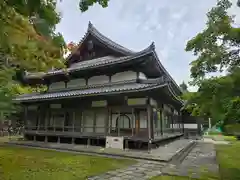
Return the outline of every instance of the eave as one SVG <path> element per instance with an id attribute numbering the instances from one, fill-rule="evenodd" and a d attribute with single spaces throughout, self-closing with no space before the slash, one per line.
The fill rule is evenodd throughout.
<path id="1" fill-rule="evenodd" d="M 97 86 L 88 87 L 80 89 L 74 90 L 67 90 L 55 92 L 50 92 L 34 93 L 23 95 L 20 96 L 14 99 L 15 102 L 31 102 L 51 100 L 57 99 L 78 98 L 89 96 L 110 95 L 115 94 L 136 92 L 153 90 L 167 86 L 169 85 L 163 81 L 159 81 L 159 78 L 155 83 L 151 82 L 152 83 L 134 82 L 122 83 Z"/>
<path id="2" fill-rule="evenodd" d="M 175 90 L 172 91 L 177 93 L 178 96 L 182 94 L 182 92 L 180 88 L 168 72 L 164 67 L 160 61 L 155 50 L 155 46 L 153 42 L 150 46 L 143 50 L 133 55 L 116 58 L 102 59 L 100 58 L 87 61 L 80 62 L 75 64 L 77 65 L 66 69 L 51 71 L 45 73 L 41 72 L 37 73 L 33 73 L 29 74 L 24 77 L 26 80 L 31 79 L 38 79 L 42 81 L 44 81 L 44 79 L 49 78 L 52 76 L 58 76 L 60 75 L 67 76 L 72 73 L 79 71 L 87 71 L 92 69 L 96 69 L 104 67 L 109 67 L 113 65 L 115 65 L 127 63 L 136 60 L 138 60 L 143 57 L 148 55 L 153 56 L 157 65 L 159 69 L 159 75 L 160 75 L 162 71 L 163 71 L 167 78 L 168 78 L 172 85 L 168 85 L 170 86 L 174 86 L 170 88 Z M 147 60 L 146 58 L 145 61 Z"/>
<path id="3" fill-rule="evenodd" d="M 175 81 L 168 72 L 162 64 L 159 58 L 158 57 L 157 52 L 156 54 L 155 47 L 152 51 L 153 55 L 155 58 L 159 67 L 166 75 L 172 83 L 174 87 L 174 89 L 178 91 L 178 95 L 181 95 L 183 93 L 181 89 Z"/>
<path id="4" fill-rule="evenodd" d="M 132 55 L 115 58 L 116 57 L 104 57 L 86 61 L 78 62 L 80 63 L 75 63 L 72 67 L 64 69 L 50 71 L 45 73 L 44 72 L 30 73 L 26 73 L 26 74 L 24 78 L 27 79 L 44 79 L 42 78 L 58 75 L 62 75 L 75 72 L 78 71 L 82 71 L 87 70 L 100 68 L 102 67 L 114 65 L 121 64 L 134 60 L 138 59 L 145 56 L 150 55 L 153 51 L 153 49 L 154 47 L 152 43 L 151 45 L 147 47 L 147 48 Z"/>

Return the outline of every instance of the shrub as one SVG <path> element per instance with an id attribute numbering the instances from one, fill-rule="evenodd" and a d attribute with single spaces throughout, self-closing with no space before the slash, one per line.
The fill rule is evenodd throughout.
<path id="1" fill-rule="evenodd" d="M 240 133 L 240 124 L 239 123 L 237 124 L 230 124 L 225 126 L 224 129 L 226 134 L 229 135 L 239 135 Z"/>

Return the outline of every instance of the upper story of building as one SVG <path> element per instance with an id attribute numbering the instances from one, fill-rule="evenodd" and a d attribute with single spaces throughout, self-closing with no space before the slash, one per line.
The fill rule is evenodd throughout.
<path id="1" fill-rule="evenodd" d="M 75 50 L 66 58 L 66 68 L 64 69 L 52 70 L 47 72 L 27 73 L 24 76 L 24 83 L 31 85 L 43 84 L 48 86 L 48 92 L 66 89 L 76 89 L 84 87 L 90 87 L 96 85 L 102 85 L 102 86 L 115 83 L 120 83 L 132 81 L 145 81 L 150 82 L 151 80 L 156 81 L 163 81 L 169 84 L 176 95 L 180 95 L 181 91 L 179 87 L 163 66 L 160 61 L 155 50 L 155 45 L 153 43 L 141 51 L 135 52 L 124 47 L 111 40 L 102 34 L 89 22 L 88 28 L 86 33 Z"/>

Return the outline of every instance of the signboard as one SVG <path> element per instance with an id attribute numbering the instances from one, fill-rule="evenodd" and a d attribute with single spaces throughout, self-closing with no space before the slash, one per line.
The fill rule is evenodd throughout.
<path id="1" fill-rule="evenodd" d="M 123 149 L 124 143 L 124 139 L 123 137 L 119 137 L 107 136 L 106 139 L 106 148 L 112 148 L 119 149 Z"/>
<path id="2" fill-rule="evenodd" d="M 30 110 L 37 110 L 38 108 L 38 106 L 30 105 L 32 106 L 28 106 L 27 109 Z"/>
<path id="3" fill-rule="evenodd" d="M 103 107 L 107 106 L 107 101 L 105 100 L 101 101 L 92 101 L 92 107 Z"/>
<path id="4" fill-rule="evenodd" d="M 55 109 L 60 109 L 61 108 L 61 104 L 50 104 L 50 108 Z"/>
<path id="5" fill-rule="evenodd" d="M 145 105 L 147 101 L 147 98 L 132 98 L 127 100 L 127 104 L 131 106 L 132 105 Z"/>

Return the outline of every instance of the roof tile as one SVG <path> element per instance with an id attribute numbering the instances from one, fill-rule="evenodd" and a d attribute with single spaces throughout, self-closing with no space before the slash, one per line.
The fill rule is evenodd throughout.
<path id="1" fill-rule="evenodd" d="M 133 83 L 129 83 L 127 84 L 117 84 L 109 86 L 95 87 L 78 90 L 74 90 L 59 92 L 51 92 L 39 93 L 35 93 L 18 96 L 15 100 L 16 101 L 20 101 L 39 100 L 52 99 L 64 97 L 76 97 L 90 95 L 94 95 L 107 93 L 118 92 L 122 92 L 136 90 L 146 90 L 148 89 L 162 87 L 166 85 L 167 84 L 161 84 L 157 83 L 153 84 Z"/>

